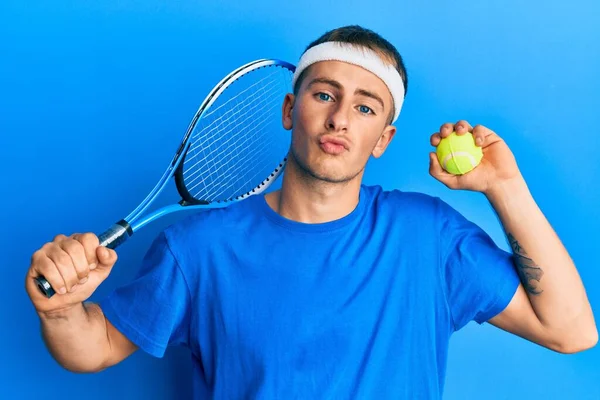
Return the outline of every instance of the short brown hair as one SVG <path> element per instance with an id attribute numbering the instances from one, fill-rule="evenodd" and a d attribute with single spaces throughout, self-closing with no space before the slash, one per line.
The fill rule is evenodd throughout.
<path id="1" fill-rule="evenodd" d="M 387 61 L 396 68 L 402 79 L 406 95 L 408 87 L 408 78 L 405 66 L 402 58 L 396 48 L 389 42 L 381 36 L 373 31 L 357 25 L 350 25 L 331 30 L 325 33 L 320 37 L 308 45 L 305 52 L 311 48 L 325 42 L 329 42 L 334 41 L 347 43 L 358 46 L 367 48 L 380 54 L 385 61 Z M 293 89 L 296 95 L 308 68 L 302 72 Z"/>

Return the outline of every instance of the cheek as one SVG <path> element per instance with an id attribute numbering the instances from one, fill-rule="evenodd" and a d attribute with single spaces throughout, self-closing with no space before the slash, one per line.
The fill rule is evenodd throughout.
<path id="1" fill-rule="evenodd" d="M 320 133 L 319 123 L 321 116 L 318 114 L 323 112 L 317 107 L 312 107 L 309 105 L 300 103 L 294 111 L 293 116 L 293 134 L 298 138 L 308 138 L 316 136 Z"/>
<path id="2" fill-rule="evenodd" d="M 379 141 L 384 129 L 379 127 L 379 123 L 377 127 L 374 127 L 375 123 L 372 122 L 368 123 L 363 123 L 358 131 L 360 136 L 356 137 L 357 150 L 358 148 L 361 154 L 366 154 L 366 158 L 371 153 Z"/>
<path id="3" fill-rule="evenodd" d="M 306 126 L 306 121 L 301 118 L 302 113 L 300 111 L 294 115 L 292 131 L 291 132 L 291 144 L 296 152 L 304 153 L 310 141 L 310 128 Z"/>

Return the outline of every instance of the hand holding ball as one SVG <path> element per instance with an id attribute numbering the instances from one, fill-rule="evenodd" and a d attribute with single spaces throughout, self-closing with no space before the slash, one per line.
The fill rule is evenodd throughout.
<path id="1" fill-rule="evenodd" d="M 448 172 L 455 175 L 463 175 L 474 169 L 480 163 L 483 156 L 482 148 L 475 145 L 474 136 L 470 133 L 459 135 L 454 132 L 447 137 L 442 139 L 438 145 L 436 151 L 437 157 L 442 168 Z"/>

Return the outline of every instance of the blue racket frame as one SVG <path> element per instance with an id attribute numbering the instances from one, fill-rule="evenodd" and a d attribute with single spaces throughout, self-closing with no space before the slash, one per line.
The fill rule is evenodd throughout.
<path id="1" fill-rule="evenodd" d="M 160 217 L 185 209 L 220 208 L 264 191 L 275 181 L 284 169 L 287 159 L 283 158 L 278 167 L 264 180 L 256 187 L 247 193 L 225 201 L 206 202 L 200 201 L 191 201 L 185 188 L 182 184 L 176 183 L 178 190 L 183 199 L 178 203 L 162 207 L 142 217 L 142 216 L 163 190 L 169 181 L 175 174 L 185 156 L 190 144 L 190 138 L 198 121 L 220 95 L 232 83 L 242 76 L 258 68 L 275 65 L 287 68 L 292 72 L 296 71 L 294 65 L 278 59 L 260 59 L 248 63 L 236 69 L 223 78 L 211 91 L 202 102 L 190 123 L 179 147 L 171 162 L 155 186 L 144 199 L 128 216 L 114 224 L 107 230 L 98 236 L 100 245 L 113 249 L 119 246 L 137 231 Z M 37 287 L 49 298 L 53 296 L 55 292 L 49 283 L 42 275 L 36 278 Z"/>

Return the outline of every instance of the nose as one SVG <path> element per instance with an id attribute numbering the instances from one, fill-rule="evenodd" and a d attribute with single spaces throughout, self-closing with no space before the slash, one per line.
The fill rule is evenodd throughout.
<path id="1" fill-rule="evenodd" d="M 331 111 L 326 121 L 326 126 L 328 130 L 336 132 L 340 131 L 347 130 L 349 121 L 349 106 L 346 105 L 341 101 L 337 103 L 336 107 L 332 107 Z"/>

